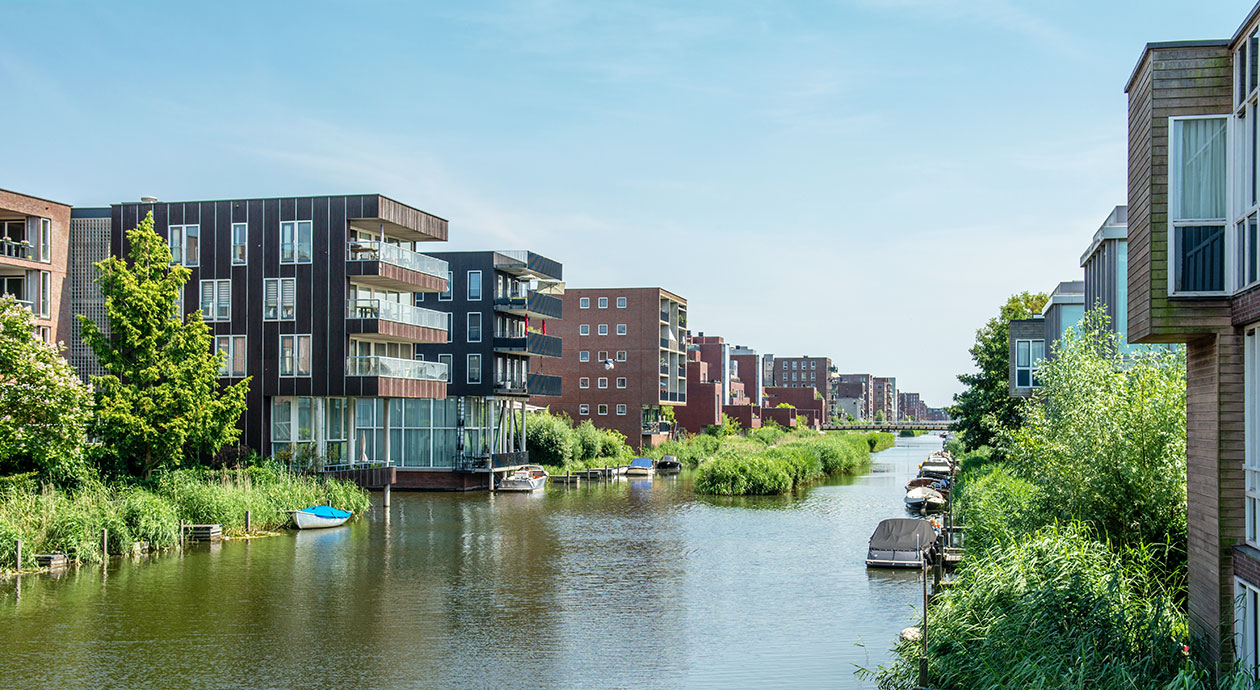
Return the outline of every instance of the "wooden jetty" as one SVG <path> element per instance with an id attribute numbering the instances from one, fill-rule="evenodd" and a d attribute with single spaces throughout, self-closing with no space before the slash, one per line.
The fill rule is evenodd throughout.
<path id="1" fill-rule="evenodd" d="M 53 570 L 64 568 L 68 565 L 69 561 L 66 555 L 62 553 L 52 553 L 48 554 L 35 554 L 36 563 L 42 568 L 46 568 Z"/>
<path id="2" fill-rule="evenodd" d="M 222 524 L 205 524 L 203 525 L 184 525 L 184 535 L 189 541 L 214 543 L 222 540 Z"/>
<path id="3" fill-rule="evenodd" d="M 579 485 L 580 479 L 579 475 L 569 474 L 563 475 L 554 475 L 549 478 L 551 482 L 559 484 L 567 484 L 576 486 Z"/>

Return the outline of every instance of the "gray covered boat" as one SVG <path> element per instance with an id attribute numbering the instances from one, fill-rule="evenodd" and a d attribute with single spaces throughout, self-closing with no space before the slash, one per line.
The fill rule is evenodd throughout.
<path id="1" fill-rule="evenodd" d="M 914 518 L 892 518 L 881 521 L 870 538 L 866 566 L 871 567 L 898 568 L 921 568 L 926 555 L 935 545 L 938 537 L 934 528 L 925 520 Z"/>

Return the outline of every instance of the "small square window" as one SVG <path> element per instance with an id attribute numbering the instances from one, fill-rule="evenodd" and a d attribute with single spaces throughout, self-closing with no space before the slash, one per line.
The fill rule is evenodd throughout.
<path id="1" fill-rule="evenodd" d="M 598 309 L 606 309 L 608 306 L 608 297 L 598 297 Z"/>
<path id="2" fill-rule="evenodd" d="M 618 404 L 616 407 L 616 414 L 622 416 L 626 415 L 627 410 L 627 406 L 624 404 Z"/>
<path id="3" fill-rule="evenodd" d="M 590 413 L 588 404 L 580 404 L 578 408 L 579 415 L 584 416 L 589 416 Z"/>
<path id="4" fill-rule="evenodd" d="M 617 335 L 622 336 L 627 335 L 627 324 L 617 324 L 616 331 Z"/>
<path id="5" fill-rule="evenodd" d="M 579 351 L 579 362 L 590 362 L 590 351 Z"/>
<path id="6" fill-rule="evenodd" d="M 627 388 L 627 377 L 617 377 L 616 382 L 616 387 L 619 389 L 623 389 Z"/>
<path id="7" fill-rule="evenodd" d="M 590 301 L 589 297 L 581 297 L 579 300 L 579 309 L 589 309 L 590 305 Z"/>
<path id="8" fill-rule="evenodd" d="M 627 301 L 626 297 L 618 297 L 616 304 L 618 309 L 623 309 L 627 307 Z"/>
<path id="9" fill-rule="evenodd" d="M 607 377 L 599 377 L 597 383 L 599 389 L 608 389 L 608 381 Z"/>
<path id="10" fill-rule="evenodd" d="M 607 351 L 598 351 L 597 362 L 603 363 L 608 360 L 608 355 Z"/>
<path id="11" fill-rule="evenodd" d="M 589 389 L 589 377 L 580 377 L 579 380 L 579 389 Z"/>
<path id="12" fill-rule="evenodd" d="M 627 351 L 617 351 L 616 357 L 616 361 L 621 362 L 627 361 Z"/>
<path id="13" fill-rule="evenodd" d="M 598 324 L 598 334 L 602 336 L 608 335 L 608 324 Z"/>
<path id="14" fill-rule="evenodd" d="M 608 404 L 598 404 L 597 409 L 598 415 L 605 416 L 608 414 Z"/>
<path id="15" fill-rule="evenodd" d="M 579 327 L 579 336 L 588 336 L 590 332 L 589 324 L 580 324 Z"/>

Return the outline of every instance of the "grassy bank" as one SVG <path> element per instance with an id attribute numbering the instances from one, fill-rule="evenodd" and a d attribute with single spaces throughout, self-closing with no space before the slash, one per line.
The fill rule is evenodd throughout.
<path id="1" fill-rule="evenodd" d="M 891 434 L 883 433 L 864 434 L 794 434 L 771 445 L 748 439 L 743 443 L 734 442 L 724 445 L 712 460 L 700 466 L 695 485 L 697 493 L 720 495 L 766 495 L 783 494 L 825 477 L 857 472 L 869 466 L 871 453 L 891 447 L 895 441 Z"/>
<path id="2" fill-rule="evenodd" d="M 80 564 L 101 562 L 100 530 L 108 529 L 109 551 L 114 554 L 130 552 L 133 542 L 146 542 L 154 549 L 169 548 L 177 543 L 179 523 L 200 524 L 222 524 L 226 536 L 244 534 L 245 511 L 250 511 L 254 531 L 270 531 L 286 526 L 290 518 L 285 511 L 332 502 L 333 506 L 362 514 L 369 506 L 368 494 L 353 484 L 295 475 L 273 465 L 239 470 L 181 470 L 165 473 L 149 483 L 129 485 L 88 484 L 73 491 L 42 488 L 32 480 L 9 479 L 0 484 L 0 572 L 14 569 L 15 540 L 23 540 L 23 569 L 35 568 L 35 553 L 63 552 Z"/>

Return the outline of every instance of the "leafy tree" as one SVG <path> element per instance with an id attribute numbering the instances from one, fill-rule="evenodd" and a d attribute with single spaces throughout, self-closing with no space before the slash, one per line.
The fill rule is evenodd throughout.
<path id="1" fill-rule="evenodd" d="M 998 429 L 1018 427 L 1020 417 L 1020 401 L 1010 396 L 1009 379 L 1009 348 L 1008 325 L 1011 320 L 1029 318 L 1039 313 L 1049 297 L 1044 293 L 1024 292 L 1011 296 L 1001 308 L 998 316 L 990 319 L 976 334 L 976 342 L 969 350 L 978 372 L 958 375 L 957 379 L 968 388 L 955 396 L 950 415 L 955 421 L 953 430 L 960 432 L 968 451 L 991 444 Z"/>
<path id="2" fill-rule="evenodd" d="M 116 468 L 149 477 L 155 469 L 176 466 L 198 454 L 212 454 L 240 437 L 236 424 L 245 407 L 250 378 L 220 389 L 217 379 L 223 355 L 211 348 L 213 340 L 199 310 L 182 317 L 174 312 L 178 297 L 191 272 L 182 266 L 172 266 L 169 246 L 154 230 L 150 212 L 135 229 L 128 231 L 129 262 L 114 256 L 96 264 L 100 274 L 97 281 L 105 298 L 110 334 L 103 333 L 91 320 L 79 315 L 85 343 L 93 349 L 107 374 L 93 379 L 96 389 L 94 431 Z"/>
<path id="3" fill-rule="evenodd" d="M 883 410 L 877 410 L 874 415 L 873 421 L 877 423 L 882 423 L 886 421 L 886 417 Z"/>
<path id="4" fill-rule="evenodd" d="M 737 420 L 724 412 L 721 416 L 722 423 L 719 425 L 711 425 L 705 428 L 704 433 L 713 436 L 720 438 L 733 435 L 739 435 L 742 428 Z"/>
<path id="5" fill-rule="evenodd" d="M 60 354 L 60 346 L 45 343 L 35 336 L 32 314 L 13 297 L 0 297 L 0 465 L 0 474 L 36 472 L 43 478 L 62 483 L 82 477 L 87 469 L 82 454 L 86 428 L 91 414 L 91 393 Z"/>

